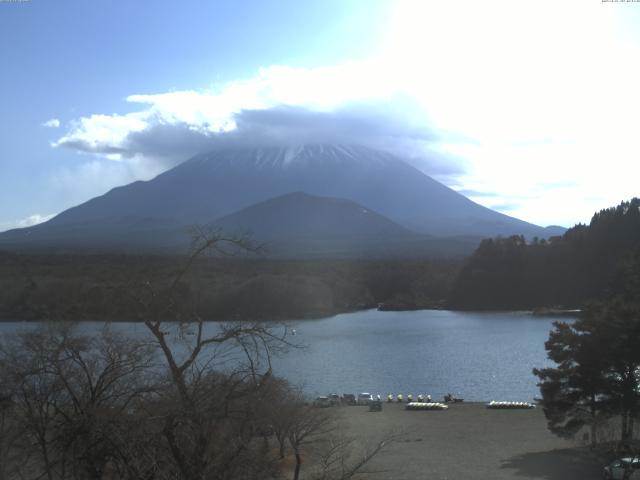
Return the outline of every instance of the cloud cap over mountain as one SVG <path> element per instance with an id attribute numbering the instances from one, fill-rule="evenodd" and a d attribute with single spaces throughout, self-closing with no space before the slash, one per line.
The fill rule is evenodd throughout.
<path id="1" fill-rule="evenodd" d="M 144 158 L 153 174 L 175 165 L 196 154 L 222 147 L 249 146 L 253 147 L 297 145 L 311 143 L 338 143 L 357 144 L 385 150 L 404 156 L 428 173 L 447 175 L 462 172 L 462 163 L 429 148 L 440 136 L 430 127 L 426 113 L 418 107 L 415 101 L 396 87 L 373 66 L 360 64 L 311 70 L 283 67 L 272 67 L 261 70 L 259 76 L 253 79 L 231 83 L 210 92 L 181 91 L 152 95 L 130 95 L 126 101 L 144 107 L 128 114 L 94 115 L 74 120 L 69 131 L 55 142 L 54 146 L 68 148 L 123 162 Z"/>

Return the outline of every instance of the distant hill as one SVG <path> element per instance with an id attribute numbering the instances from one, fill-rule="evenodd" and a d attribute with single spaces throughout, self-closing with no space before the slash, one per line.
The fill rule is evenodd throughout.
<path id="1" fill-rule="evenodd" d="M 326 256 L 335 257 L 410 257 L 457 256 L 470 254 L 480 241 L 479 237 L 442 239 L 413 232 L 399 225 L 385 217 L 350 200 L 315 196 L 300 192 L 294 192 L 253 205 L 215 221 L 213 225 L 227 232 L 241 234 L 248 233 L 257 242 L 266 242 L 267 251 L 271 256 L 302 257 Z"/>
<path id="2" fill-rule="evenodd" d="M 517 236 L 484 240 L 464 265 L 453 284 L 449 303 L 455 309 L 527 309 L 541 307 L 581 307 L 585 302 L 613 294 L 629 296 L 640 300 L 640 199 L 635 198 L 616 207 L 603 210 L 594 215 L 589 225 L 577 225 L 559 237 L 552 237 L 550 241 L 527 242 L 524 238 Z"/>
<path id="3" fill-rule="evenodd" d="M 436 237 L 480 237 L 519 234 L 544 238 L 556 232 L 502 214 L 481 206 L 434 180 L 399 158 L 388 153 L 357 146 L 326 145 L 321 144 L 284 148 L 240 148 L 220 150 L 197 156 L 147 182 L 137 182 L 118 188 L 63 212 L 42 225 L 0 233 L 0 248 L 70 249 L 153 250 L 174 249 L 188 242 L 185 232 L 192 224 L 209 224 L 215 221 L 232 223 L 241 217 L 228 216 L 255 205 L 253 227 L 266 229 L 266 223 L 255 223 L 260 208 L 270 209 L 269 204 L 258 207 L 260 203 L 294 192 L 303 192 L 311 196 L 338 198 L 351 201 L 381 217 L 400 235 L 400 228 L 420 234 Z M 299 217 L 296 225 L 312 228 L 320 223 Z M 281 217 L 277 228 L 288 230 L 286 219 Z M 324 209 L 317 209 L 309 215 L 323 215 Z M 363 228 L 374 223 L 357 223 Z M 251 210 L 240 215 L 253 215 Z M 267 227 L 275 234 L 275 227 Z"/>
<path id="4" fill-rule="evenodd" d="M 249 229 L 258 239 L 274 239 L 323 236 L 377 236 L 382 238 L 389 237 L 416 236 L 416 234 L 383 216 L 352 201 L 336 198 L 314 196 L 301 192 L 293 192 L 258 203 L 216 220 L 214 224 L 228 231 Z"/>

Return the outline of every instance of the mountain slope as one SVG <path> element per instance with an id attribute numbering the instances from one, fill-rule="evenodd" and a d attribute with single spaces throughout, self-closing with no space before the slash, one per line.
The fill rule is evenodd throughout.
<path id="1" fill-rule="evenodd" d="M 380 215 L 352 201 L 336 198 L 314 196 L 301 192 L 293 192 L 248 207 L 215 221 L 214 224 L 229 232 L 249 230 L 257 239 L 281 239 L 289 237 L 318 237 L 341 236 L 349 237 L 368 236 L 375 236 L 379 238 L 398 237 L 416 237 L 416 234 Z"/>
<path id="2" fill-rule="evenodd" d="M 545 236 L 544 229 L 483 207 L 434 180 L 393 155 L 363 147 L 327 145 L 306 145 L 293 148 L 228 149 L 197 156 L 147 182 L 137 182 L 118 188 L 62 213 L 48 223 L 55 224 L 68 223 L 125 215 L 146 218 L 163 216 L 184 223 L 207 222 L 264 200 L 295 191 L 321 196 L 344 198 L 361 204 L 412 230 L 439 236 L 460 235 L 475 235 L 488 236 L 518 234 Z"/>
<path id="3" fill-rule="evenodd" d="M 0 250 L 21 251 L 34 251 L 57 253 L 83 253 L 101 251 L 114 251 L 125 253 L 164 252 L 187 251 L 191 237 L 189 232 L 190 227 L 171 219 L 163 218 L 146 218 L 131 216 L 113 216 L 62 223 L 51 223 L 47 222 L 30 227 L 11 230 L 0 234 Z"/>
<path id="4" fill-rule="evenodd" d="M 362 228 L 383 222 L 400 237 L 408 238 L 406 230 L 436 237 L 470 237 L 473 242 L 479 237 L 518 234 L 547 237 L 551 231 L 485 208 L 443 185 L 391 154 L 363 147 L 318 144 L 287 148 L 242 148 L 219 150 L 197 156 L 149 181 L 141 181 L 120 187 L 65 211 L 42 225 L 0 233 L 0 248 L 47 247 L 72 249 L 131 249 L 135 250 L 181 248 L 187 243 L 185 231 L 193 224 L 210 224 L 217 219 L 228 227 L 244 216 L 253 215 L 250 228 L 271 230 L 270 238 L 281 238 L 314 228 L 326 240 L 338 217 L 326 216 L 329 203 L 327 197 L 345 199 L 338 201 L 345 211 L 356 208 L 343 202 L 349 200 L 370 213 L 367 219 L 377 218 L 378 222 L 367 223 L 362 216 L 341 221 L 342 228 L 349 226 Z M 303 192 L 310 196 L 324 197 L 323 207 L 312 208 L 304 215 L 298 211 L 296 222 L 290 223 L 286 216 L 296 213 L 280 204 L 268 204 L 261 206 L 273 213 L 267 222 L 258 208 L 230 217 L 233 213 L 292 192 Z M 368 236 L 377 236 L 379 246 L 392 237 L 375 232 Z M 389 243 L 389 248 L 398 248 L 398 242 Z"/>
<path id="5" fill-rule="evenodd" d="M 294 192 L 253 205 L 215 221 L 213 226 L 231 234 L 249 233 L 254 240 L 265 243 L 265 251 L 269 256 L 306 258 L 315 257 L 348 258 L 366 257 L 371 258 L 383 258 L 450 257 L 470 254 L 479 242 L 480 238 L 469 238 L 443 239 L 415 233 L 352 201 L 336 198 L 312 196 L 301 192 Z"/>

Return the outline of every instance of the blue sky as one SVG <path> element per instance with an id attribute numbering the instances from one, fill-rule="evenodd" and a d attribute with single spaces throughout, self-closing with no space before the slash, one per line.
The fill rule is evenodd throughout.
<path id="1" fill-rule="evenodd" d="M 341 118 L 362 126 L 359 141 L 371 142 L 407 157 L 415 166 L 485 205 L 538 224 L 565 224 L 588 221 L 593 211 L 637 195 L 640 92 L 640 3 L 614 3 L 595 0 L 451 2 L 411 1 L 216 1 L 40 0 L 0 2 L 0 132 L 0 230 L 35 223 L 121 184 L 149 178 L 184 159 L 212 139 L 232 131 L 253 112 L 290 112 L 294 121 L 301 112 L 317 113 L 319 131 Z M 296 137 L 283 120 L 279 135 Z M 257 126 L 273 133 L 274 125 Z"/>

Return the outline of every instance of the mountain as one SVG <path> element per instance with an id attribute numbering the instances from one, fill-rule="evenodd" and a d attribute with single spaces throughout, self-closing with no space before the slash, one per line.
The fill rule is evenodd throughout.
<path id="1" fill-rule="evenodd" d="M 43 224 L 0 234 L 0 245 L 104 245 L 116 248 L 126 243 L 143 248 L 145 244 L 158 245 L 165 238 L 184 236 L 185 227 L 194 224 L 208 224 L 246 208 L 292 192 L 303 192 L 310 195 L 350 200 L 411 231 L 441 237 L 460 236 L 481 237 L 516 234 L 544 237 L 549 235 L 543 228 L 485 208 L 434 180 L 394 155 L 364 147 L 318 144 L 284 148 L 244 148 L 222 149 L 195 157 L 149 181 L 140 181 L 113 189 L 109 192 L 65 211 Z"/>
<path id="2" fill-rule="evenodd" d="M 366 236 L 373 236 L 381 238 L 396 237 L 417 237 L 415 233 L 368 209 L 350 200 L 309 195 L 303 192 L 293 192 L 251 206 L 215 221 L 214 225 L 221 227 L 224 231 L 237 232 L 248 230 L 256 237 L 264 240 L 285 238 L 343 236 L 351 237 Z"/>
<path id="3" fill-rule="evenodd" d="M 215 221 L 213 226 L 232 234 L 249 233 L 257 242 L 265 242 L 267 252 L 272 256 L 297 257 L 327 256 L 334 257 L 390 257 L 458 256 L 471 253 L 479 243 L 479 238 L 460 238 L 443 240 L 439 238 L 415 233 L 379 214 L 350 200 L 314 196 L 301 192 L 293 192 L 251 206 Z"/>

